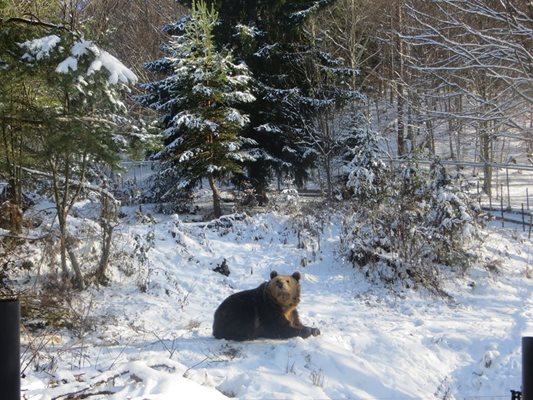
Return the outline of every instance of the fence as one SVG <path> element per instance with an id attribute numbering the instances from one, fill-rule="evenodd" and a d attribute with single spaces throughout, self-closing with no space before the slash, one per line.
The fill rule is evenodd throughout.
<path id="1" fill-rule="evenodd" d="M 159 170 L 160 163 L 156 161 L 123 161 L 121 164 L 123 171 L 119 172 L 108 172 L 108 178 L 110 179 L 114 193 L 117 199 L 121 200 L 124 205 L 136 205 L 140 203 L 144 194 L 150 189 L 154 179 Z"/>
<path id="2" fill-rule="evenodd" d="M 484 168 L 484 164 L 480 163 L 471 167 L 474 173 L 469 177 L 476 182 L 476 191 L 482 207 L 489 212 L 496 218 L 501 221 L 502 227 L 507 223 L 522 225 L 523 232 L 527 231 L 530 239 L 533 222 L 533 202 L 530 196 L 530 190 L 528 186 L 533 185 L 533 166 L 526 165 L 502 164 L 490 164 L 493 170 L 493 189 L 489 195 L 481 190 L 483 182 L 483 178 L 480 174 L 476 174 L 476 169 Z"/>
<path id="3" fill-rule="evenodd" d="M 116 185 L 120 188 L 126 188 L 134 186 L 143 189 L 148 189 L 153 178 L 157 174 L 160 164 L 158 161 L 124 161 L 120 164 L 124 170 L 124 172 L 114 174 L 111 178 Z"/>
<path id="4" fill-rule="evenodd" d="M 479 199 L 481 206 L 502 222 L 502 226 L 509 223 L 522 225 L 522 229 L 531 233 L 533 222 L 533 165 L 500 164 L 494 163 L 487 164 L 483 163 L 462 161 L 445 160 L 440 162 L 448 169 L 460 170 L 473 185 L 472 189 Z M 127 204 L 133 204 L 141 199 L 143 193 L 149 189 L 152 182 L 160 167 L 160 163 L 156 161 L 125 161 L 121 163 L 125 172 L 112 174 L 110 178 L 120 196 L 121 200 Z M 490 195 L 483 192 L 483 168 L 488 165 L 493 168 L 493 189 Z M 432 161 L 427 160 L 417 160 L 419 164 L 431 165 Z M 395 164 L 406 162 L 405 160 L 394 159 L 387 161 Z"/>
<path id="5" fill-rule="evenodd" d="M 470 162 L 464 161 L 445 160 L 440 162 L 447 169 L 459 170 L 473 186 L 472 190 L 479 200 L 481 207 L 501 222 L 503 228 L 506 223 L 521 225 L 523 232 L 527 231 L 531 239 L 533 220 L 533 165 L 526 165 Z M 482 172 L 486 166 L 491 166 L 493 173 L 492 190 L 489 195 L 482 190 L 484 180 Z M 416 160 L 420 164 L 430 165 L 433 161 L 427 160 Z M 393 159 L 388 161 L 395 164 L 406 162 L 406 160 Z"/>

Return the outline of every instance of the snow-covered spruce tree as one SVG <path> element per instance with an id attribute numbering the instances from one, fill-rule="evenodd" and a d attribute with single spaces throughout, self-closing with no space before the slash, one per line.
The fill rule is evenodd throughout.
<path id="1" fill-rule="evenodd" d="M 316 139 L 316 135 L 306 135 L 316 132 L 312 119 L 322 107 L 339 99 L 339 93 L 327 90 L 318 92 L 309 74 L 312 70 L 324 71 L 323 66 L 336 67 L 340 73 L 339 60 L 314 46 L 304 28 L 309 19 L 335 0 L 295 0 L 290 2 L 275 0 L 243 1 L 225 0 L 207 0 L 208 4 L 214 4 L 220 12 L 220 23 L 214 31 L 218 46 L 232 46 L 235 56 L 247 62 L 253 77 L 253 94 L 258 99 L 247 108 L 251 122 L 245 131 L 245 136 L 252 139 L 258 144 L 249 148 L 257 161 L 247 166 L 247 172 L 260 200 L 265 200 L 266 185 L 273 174 L 289 174 L 299 185 L 306 179 L 308 170 L 315 162 L 318 154 L 310 143 Z M 191 0 L 181 0 L 185 4 L 189 4 Z"/>
<path id="2" fill-rule="evenodd" d="M 476 202 L 467 195 L 460 178 L 453 179 L 447 175 L 443 167 L 436 161 L 429 170 L 421 168 L 414 158 L 392 170 L 386 179 L 382 199 L 371 208 L 355 206 L 356 211 L 345 219 L 345 229 L 346 237 L 342 239 L 347 252 L 353 263 L 364 270 L 367 276 L 392 284 L 398 282 L 408 287 L 425 287 L 438 293 L 442 293 L 439 273 L 444 265 L 462 273 L 471 263 L 476 255 L 469 250 L 477 236 L 477 229 L 480 218 L 479 208 Z"/>
<path id="3" fill-rule="evenodd" d="M 358 204 L 372 208 L 381 202 L 386 188 L 385 182 L 389 174 L 388 169 L 383 160 L 384 153 L 380 145 L 380 136 L 378 132 L 372 129 L 369 116 L 360 110 L 353 110 L 351 117 L 350 126 L 348 127 L 349 133 L 345 141 L 348 148 L 344 156 L 352 158 L 345 168 L 347 175 L 346 186 Z"/>
<path id="4" fill-rule="evenodd" d="M 182 28 L 182 33 L 175 36 L 163 47 L 169 56 L 148 65 L 151 70 L 171 71 L 171 74 L 162 80 L 144 85 L 148 93 L 140 99 L 141 103 L 164 113 L 160 121 L 164 129 L 165 145 L 157 156 L 166 161 L 170 169 L 181 172 L 182 186 L 206 177 L 213 194 L 213 206 L 215 218 L 221 215 L 220 195 L 216 179 L 232 174 L 241 174 L 244 161 L 254 161 L 253 157 L 242 148 L 244 144 L 255 144 L 252 140 L 247 139 L 239 134 L 250 119 L 237 108 L 243 104 L 254 101 L 254 96 L 249 92 L 248 87 L 250 78 L 247 66 L 243 63 L 235 64 L 231 53 L 218 51 L 215 45 L 212 32 L 218 21 L 218 14 L 213 6 L 208 7 L 203 0 L 193 2 L 190 16 L 182 20 L 173 30 Z"/>
<path id="5" fill-rule="evenodd" d="M 309 20 L 324 7 L 334 1 L 292 1 L 271 9 L 272 14 L 265 18 L 266 23 L 260 20 L 246 23 L 248 28 L 258 26 L 261 30 L 253 36 L 253 52 L 243 54 L 250 63 L 255 80 L 259 107 L 251 115 L 253 130 L 248 133 L 261 145 L 260 150 L 265 151 L 264 164 L 269 167 L 255 172 L 256 181 L 267 178 L 264 173 L 270 171 L 290 174 L 299 186 L 306 179 L 309 168 L 319 165 L 323 167 L 327 179 L 326 192 L 331 196 L 332 188 L 332 166 L 337 154 L 339 141 L 342 137 L 332 123 L 340 107 L 358 95 L 348 87 L 349 77 L 356 73 L 353 69 L 345 68 L 343 60 L 333 56 L 319 46 L 316 39 L 306 29 Z"/>
<path id="6" fill-rule="evenodd" d="M 478 226 L 481 220 L 482 212 L 479 203 L 468 194 L 469 189 L 467 181 L 459 174 L 450 176 L 439 159 L 435 159 L 430 168 L 429 176 L 427 213 L 425 219 L 425 224 L 429 232 L 435 253 L 435 262 L 466 268 L 474 255 L 466 249 L 464 242 L 478 237 Z"/>
<path id="7" fill-rule="evenodd" d="M 5 93 L 14 101 L 23 101 L 23 107 L 9 109 L 14 113 L 2 116 L 13 123 L 4 126 L 3 134 L 5 138 L 12 134 L 18 135 L 18 149 L 24 153 L 17 168 L 25 168 L 32 173 L 49 180 L 56 209 L 59 227 L 61 265 L 63 277 L 71 276 L 68 261 L 74 273 L 73 282 L 76 287 L 83 288 L 83 278 L 68 229 L 68 215 L 74 204 L 89 187 L 87 180 L 93 166 L 102 163 L 112 167 L 117 165 L 119 158 L 120 142 L 116 136 L 117 114 L 126 110 L 120 99 L 120 92 L 136 80 L 136 76 L 118 60 L 92 42 L 85 40 L 75 33 L 66 30 L 64 26 L 30 19 L 16 18 L 6 18 L 3 33 L 9 35 L 15 40 L 5 66 L 0 69 L 0 77 L 2 81 L 15 71 L 21 77 L 11 89 Z M 24 90 L 23 97 L 17 90 Z M 32 133 L 26 137 L 23 132 Z"/>

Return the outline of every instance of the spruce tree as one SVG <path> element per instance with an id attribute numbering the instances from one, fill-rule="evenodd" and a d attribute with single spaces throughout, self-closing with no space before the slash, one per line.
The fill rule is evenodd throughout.
<path id="1" fill-rule="evenodd" d="M 354 110 L 351 116 L 350 131 L 349 140 L 346 141 L 347 147 L 346 152 L 344 156 L 351 159 L 345 168 L 347 175 L 347 180 L 346 185 L 351 191 L 358 204 L 365 205 L 371 207 L 379 205 L 386 190 L 386 181 L 389 174 L 388 168 L 383 161 L 384 152 L 379 143 L 381 138 L 378 132 L 372 129 L 370 124 L 369 117 L 360 111 Z"/>
<path id="2" fill-rule="evenodd" d="M 148 94 L 140 97 L 141 104 L 163 112 L 160 122 L 164 131 L 164 147 L 157 156 L 166 162 L 169 171 L 181 173 L 182 185 L 194 182 L 202 178 L 207 178 L 213 195 L 213 206 L 215 218 L 221 215 L 220 195 L 217 183 L 218 178 L 243 173 L 243 162 L 255 160 L 248 152 L 243 150 L 243 144 L 252 145 L 252 141 L 240 135 L 241 129 L 249 122 L 249 118 L 238 109 L 241 104 L 251 102 L 255 99 L 248 90 L 249 75 L 247 66 L 243 63 L 234 64 L 231 53 L 217 50 L 213 37 L 213 32 L 218 20 L 218 14 L 213 5 L 209 8 L 203 0 L 199 0 L 192 3 L 191 15 L 167 29 L 177 34 L 163 48 L 168 56 L 147 65 L 148 69 L 169 74 L 161 80 L 143 85 Z"/>
<path id="3" fill-rule="evenodd" d="M 251 122 L 246 131 L 246 136 L 258 144 L 250 149 L 257 161 L 248 166 L 248 172 L 259 196 L 264 197 L 268 180 L 275 174 L 289 174 L 299 185 L 307 178 L 307 169 L 315 164 L 317 154 L 309 145 L 308 135 L 313 128 L 313 117 L 326 108 L 337 107 L 352 96 L 351 91 L 338 86 L 346 74 L 353 74 L 351 70 L 343 67 L 342 62 L 314 45 L 304 31 L 305 24 L 315 14 L 336 0 L 297 0 L 288 2 L 275 0 L 238 1 L 228 0 L 208 0 L 208 4 L 215 4 L 220 11 L 220 23 L 214 31 L 218 46 L 232 46 L 236 56 L 247 63 L 253 77 L 253 93 L 257 99 L 248 109 Z M 322 90 L 316 89 L 316 76 L 310 77 L 317 70 L 323 80 L 327 74 L 328 87 L 321 85 Z M 182 0 L 186 4 L 191 2 Z"/>

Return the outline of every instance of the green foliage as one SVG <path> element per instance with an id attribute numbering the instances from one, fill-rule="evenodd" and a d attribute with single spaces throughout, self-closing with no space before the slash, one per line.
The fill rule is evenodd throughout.
<path id="1" fill-rule="evenodd" d="M 308 78 L 307 69 L 313 65 L 324 65 L 324 59 L 320 59 L 319 52 L 312 50 L 310 45 L 304 34 L 304 23 L 315 13 L 333 1 L 329 0 L 298 0 L 294 1 L 272 0 L 239 1 L 227 0 L 209 0 L 207 4 L 213 4 L 220 12 L 220 23 L 214 30 L 215 40 L 219 48 L 227 46 L 233 49 L 237 58 L 245 61 L 249 67 L 253 78 L 253 92 L 257 100 L 246 108 L 251 122 L 245 131 L 245 136 L 257 143 L 249 147 L 257 160 L 247 166 L 247 172 L 260 196 L 264 196 L 267 182 L 273 172 L 289 174 L 300 184 L 307 178 L 306 169 L 314 163 L 315 156 L 303 139 L 305 132 L 322 99 L 317 96 Z M 183 3 L 190 4 L 189 0 Z"/>
<path id="2" fill-rule="evenodd" d="M 218 15 L 212 6 L 209 10 L 202 0 L 193 5 L 191 22 L 187 25 L 183 40 L 178 39 L 174 44 L 177 52 L 174 57 L 176 72 L 182 82 L 182 94 L 187 97 L 186 106 L 177 115 L 173 125 L 184 128 L 181 145 L 177 146 L 172 152 L 182 165 L 190 171 L 193 177 L 212 175 L 221 176 L 229 172 L 234 173 L 241 173 L 241 161 L 247 156 L 240 151 L 243 141 L 238 132 L 249 120 L 234 106 L 242 102 L 248 102 L 254 99 L 246 90 L 249 78 L 246 66 L 233 64 L 231 55 L 216 51 L 213 41 L 212 31 L 217 22 Z"/>
<path id="3" fill-rule="evenodd" d="M 21 201 L 22 171 L 30 169 L 49 180 L 59 222 L 62 272 L 65 277 L 70 275 L 67 265 L 67 252 L 75 275 L 75 287 L 83 288 L 83 278 L 75 255 L 68 243 L 67 217 L 74 203 L 86 188 L 86 180 L 96 166 L 103 164 L 114 167 L 119 159 L 119 152 L 122 142 L 118 141 L 113 133 L 119 120 L 117 114 L 126 111 L 119 98 L 120 93 L 128 84 L 136 81 L 135 75 L 115 58 L 92 43 L 67 30 L 62 26 L 31 19 L 9 18 L 0 30 L 0 47 L 5 58 L 0 69 L 0 81 L 7 83 L 0 90 L 0 138 L 4 146 L 0 147 L 0 173 L 6 177 L 10 185 L 11 199 L 17 206 Z"/>
<path id="4" fill-rule="evenodd" d="M 10 109 L 4 111 L 4 123 L 8 119 L 15 120 L 22 131 L 31 130 L 35 135 L 24 146 L 26 151 L 38 159 L 40 168 L 57 157 L 75 159 L 77 154 L 91 156 L 92 160 L 112 164 L 118 160 L 118 144 L 110 133 L 115 125 L 113 114 L 125 112 L 125 108 L 119 99 L 119 91 L 124 88 L 127 81 L 136 79 L 125 68 L 121 70 L 117 60 L 91 43 L 65 31 L 53 31 L 44 36 L 28 39 L 37 33 L 33 27 L 11 26 L 2 30 L 2 38 L 1 43 L 9 47 L 7 52 L 11 57 L 0 72 L 0 78 L 9 84 L 4 86 L 0 93 L 1 105 Z M 11 125 L 4 124 L 5 130 L 14 129 Z M 115 78 L 113 74 L 117 72 L 119 76 Z M 99 62 L 104 64 L 98 69 Z"/>
<path id="5" fill-rule="evenodd" d="M 149 65 L 149 69 L 170 74 L 162 80 L 144 85 L 148 93 L 139 99 L 141 103 L 165 113 L 160 121 L 164 128 L 165 147 L 157 156 L 167 161 L 171 169 L 181 171 L 182 186 L 204 177 L 217 178 L 241 173 L 244 160 L 254 160 L 242 147 L 246 141 L 239 133 L 249 120 L 239 109 L 243 103 L 251 102 L 255 98 L 248 92 L 249 76 L 246 64 L 235 64 L 231 53 L 217 50 L 213 36 L 213 30 L 218 20 L 218 14 L 213 6 L 208 7 L 204 1 L 193 2 L 191 17 L 184 20 L 180 33 L 164 46 L 168 56 Z"/>
<path id="6" fill-rule="evenodd" d="M 4 116 L 6 120 L 14 120 L 15 124 L 5 124 L 3 133 L 12 145 L 6 148 L 6 153 L 1 152 L 0 159 L 9 161 L 12 170 L 14 163 L 21 167 L 28 167 L 48 173 L 56 173 L 70 176 L 83 181 L 81 174 L 88 161 L 107 163 L 113 165 L 118 161 L 118 145 L 110 133 L 113 125 L 110 114 L 118 109 L 116 95 L 101 72 L 88 76 L 77 73 L 59 73 L 55 70 L 69 55 L 68 51 L 75 45 L 75 38 L 68 34 L 51 35 L 27 41 L 21 41 L 16 56 L 5 70 L 0 71 L 0 75 L 17 76 L 5 97 L 10 108 Z M 87 70 L 91 62 L 89 52 L 77 60 L 79 69 Z M 20 155 L 17 161 L 13 159 L 15 154 Z M 52 47 L 48 52 L 47 45 Z"/>

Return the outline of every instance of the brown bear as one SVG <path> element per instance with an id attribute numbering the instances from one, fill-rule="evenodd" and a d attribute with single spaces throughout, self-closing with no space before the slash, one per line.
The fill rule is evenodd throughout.
<path id="1" fill-rule="evenodd" d="M 300 273 L 296 272 L 291 275 L 278 275 L 276 271 L 271 271 L 269 282 L 264 282 L 257 288 L 236 293 L 225 299 L 216 310 L 214 315 L 213 334 L 215 338 L 240 341 L 251 340 L 261 337 L 266 338 L 280 339 L 296 337 L 307 338 L 312 335 L 316 336 L 320 334 L 319 329 L 304 326 L 300 321 L 296 308 L 300 300 Z"/>

